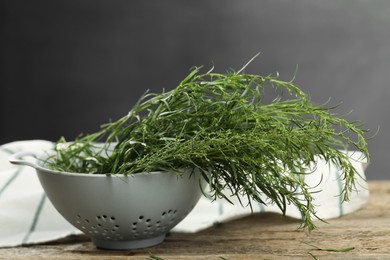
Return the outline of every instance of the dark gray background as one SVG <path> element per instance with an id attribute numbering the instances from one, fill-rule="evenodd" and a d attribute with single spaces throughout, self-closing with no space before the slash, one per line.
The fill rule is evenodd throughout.
<path id="1" fill-rule="evenodd" d="M 46 139 L 54 141 L 63 136 L 70 140 L 80 133 L 95 131 L 101 124 L 126 114 L 137 99 L 147 89 L 154 91 L 174 88 L 194 65 L 216 66 L 216 71 L 223 72 L 230 67 L 238 69 L 257 53 L 262 52 L 249 68 L 250 73 L 269 74 L 279 72 L 282 80 L 290 80 L 299 66 L 295 82 L 311 94 L 314 101 L 320 103 L 332 98 L 331 104 L 343 103 L 337 111 L 341 114 L 352 111 L 348 118 L 352 120 L 363 120 L 373 135 L 380 128 L 379 133 L 370 142 L 372 161 L 367 173 L 369 179 L 389 179 L 389 157 L 390 104 L 390 1 L 384 0 L 293 0 L 234 1 L 230 0 L 164 1 L 159 0 L 129 1 L 85 1 L 81 0 L 53 1 L 6 0 L 0 2 L 1 46 L 0 81 L 0 143 L 29 139 Z"/>

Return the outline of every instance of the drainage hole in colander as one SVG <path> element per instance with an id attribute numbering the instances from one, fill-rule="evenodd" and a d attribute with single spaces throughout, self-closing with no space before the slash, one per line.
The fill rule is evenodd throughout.
<path id="1" fill-rule="evenodd" d="M 172 216 L 176 215 L 177 211 L 177 210 L 170 209 L 167 211 L 162 212 L 162 217 L 166 217 L 167 215 L 171 215 Z"/>

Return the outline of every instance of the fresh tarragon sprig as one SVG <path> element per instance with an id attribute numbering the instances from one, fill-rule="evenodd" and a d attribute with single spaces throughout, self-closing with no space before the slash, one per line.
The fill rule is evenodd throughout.
<path id="1" fill-rule="evenodd" d="M 277 77 L 247 74 L 244 69 L 221 74 L 210 71 L 202 73 L 202 67 L 195 67 L 185 79 L 174 89 L 160 93 L 145 93 L 132 108 L 127 115 L 114 122 L 103 125 L 100 131 L 80 137 L 69 143 L 64 139 L 59 140 L 55 149 L 55 154 L 47 162 L 49 168 L 61 171 L 97 174 L 135 174 L 140 172 L 165 171 L 180 173 L 183 169 L 194 168 L 200 170 L 209 184 L 211 197 L 229 199 L 226 190 L 239 199 L 245 198 L 265 204 L 274 203 L 285 213 L 287 205 L 294 204 L 301 211 L 303 227 L 314 228 L 313 217 L 316 213 L 311 189 L 305 182 L 305 175 L 309 174 L 316 162 L 319 158 L 336 165 L 340 170 L 344 181 L 343 200 L 348 200 L 350 192 L 355 189 L 355 180 L 359 177 L 348 156 L 343 150 L 359 150 L 368 158 L 369 154 L 365 137 L 366 131 L 359 122 L 350 122 L 332 112 L 334 108 L 316 105 L 311 102 L 310 97 L 291 82 L 280 81 Z M 102 143 L 96 149 L 96 142 Z"/>

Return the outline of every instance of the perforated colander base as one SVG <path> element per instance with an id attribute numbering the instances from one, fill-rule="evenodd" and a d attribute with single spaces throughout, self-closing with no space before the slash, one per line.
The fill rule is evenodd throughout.
<path id="1" fill-rule="evenodd" d="M 115 223 L 116 218 L 114 216 L 102 215 L 97 215 L 94 219 L 88 218 L 83 218 L 79 213 L 76 217 L 76 222 L 78 225 L 79 229 L 89 236 L 94 238 L 95 237 L 99 239 L 112 240 L 120 240 L 124 238 L 121 234 L 119 230 L 120 226 Z"/>
<path id="2" fill-rule="evenodd" d="M 143 215 L 139 216 L 137 220 L 132 222 L 131 227 L 132 227 L 131 231 L 133 238 L 142 238 L 155 236 L 157 234 L 165 233 L 170 230 L 175 223 L 177 212 L 177 210 L 168 209 L 170 210 L 162 212 L 159 219 L 155 219 L 149 218 Z"/>
<path id="3" fill-rule="evenodd" d="M 187 215 L 188 211 L 183 214 L 178 214 L 178 210 L 174 209 L 169 209 L 162 212 L 158 216 L 150 217 L 146 215 L 139 215 L 136 219 L 120 220 L 115 216 L 107 214 L 101 214 L 91 217 L 86 217 L 80 214 L 75 215 L 76 226 L 88 236 L 91 237 L 95 244 L 99 247 L 117 249 L 131 249 L 150 246 L 154 245 L 163 241 L 166 233 L 171 229 Z"/>

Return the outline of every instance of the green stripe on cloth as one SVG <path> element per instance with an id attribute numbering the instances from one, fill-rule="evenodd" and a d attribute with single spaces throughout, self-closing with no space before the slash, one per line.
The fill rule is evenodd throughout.
<path id="1" fill-rule="evenodd" d="M 44 194 L 43 194 L 38 205 L 36 212 L 35 212 L 33 220 L 29 230 L 26 234 L 24 238 L 23 237 L 22 245 L 25 245 L 28 241 L 30 236 L 35 229 L 41 213 L 42 211 L 42 209 L 46 199 L 46 195 Z"/>
<path id="2" fill-rule="evenodd" d="M 266 208 L 264 204 L 259 202 L 258 203 L 258 204 L 260 212 L 265 212 L 266 210 Z"/>
<path id="3" fill-rule="evenodd" d="M 223 215 L 224 211 L 224 207 L 223 203 L 219 202 L 218 211 L 219 211 L 219 215 Z"/>
<path id="4" fill-rule="evenodd" d="M 4 151 L 6 153 L 11 154 L 9 155 L 16 153 L 13 151 L 8 149 L 3 147 L 4 146 L 0 146 L 0 151 Z"/>
<path id="5" fill-rule="evenodd" d="M 341 196 L 343 189 L 343 184 L 341 178 L 340 172 L 336 169 L 335 175 L 337 178 L 336 177 L 338 187 L 339 189 L 339 212 L 340 216 L 344 215 L 343 204 L 343 197 Z"/>
<path id="6" fill-rule="evenodd" d="M 19 167 L 15 172 L 8 180 L 3 186 L 0 190 L 0 197 L 4 191 L 5 191 L 7 187 L 9 187 L 12 182 L 17 178 L 20 173 L 22 169 L 22 168 Z"/>

